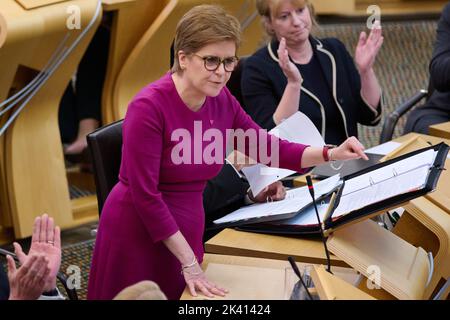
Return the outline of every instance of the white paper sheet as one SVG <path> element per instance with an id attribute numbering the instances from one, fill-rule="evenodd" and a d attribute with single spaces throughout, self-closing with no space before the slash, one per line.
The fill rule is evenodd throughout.
<path id="1" fill-rule="evenodd" d="M 344 187 L 344 191 L 339 203 L 333 214 L 334 218 L 361 208 L 371 204 L 379 202 L 392 197 L 398 195 L 422 188 L 425 184 L 429 173 L 429 166 L 421 166 L 404 173 L 376 183 L 368 186 L 359 186 L 362 188 L 353 190 L 351 193 L 346 192 L 347 183 Z"/>
<path id="2" fill-rule="evenodd" d="M 314 206 L 310 206 L 309 208 L 305 209 L 305 211 L 301 213 L 290 219 L 288 219 L 282 222 L 283 225 L 302 225 L 300 226 L 316 225 L 318 224 L 317 217 L 316 215 Z M 329 204 L 327 203 L 325 204 L 319 204 L 317 205 L 320 221 L 322 222 L 327 212 Z"/>
<path id="3" fill-rule="evenodd" d="M 325 142 L 313 123 L 306 115 L 300 112 L 297 112 L 270 131 L 270 133 L 280 138 L 291 142 L 300 143 L 317 147 L 325 145 Z M 246 177 L 250 185 L 250 187 L 254 195 L 259 194 L 264 188 L 273 183 L 289 176 L 297 172 L 291 170 L 274 168 L 268 168 L 266 165 L 258 164 L 254 166 L 243 168 L 242 171 Z"/>
<path id="4" fill-rule="evenodd" d="M 390 142 L 387 142 L 369 149 L 365 150 L 366 153 L 382 155 L 386 155 L 390 153 L 396 149 L 400 146 L 401 146 L 401 143 L 396 142 L 392 141 L 388 141 Z"/>
<path id="5" fill-rule="evenodd" d="M 266 203 L 261 203 L 255 204 L 241 208 L 213 222 L 217 224 L 246 220 L 254 218 L 265 217 L 274 215 L 289 214 L 287 213 L 297 212 L 311 203 L 312 201 L 307 186 L 288 190 L 285 200 Z M 314 185 L 316 199 L 325 194 L 329 193 L 342 183 L 338 174 L 319 182 Z"/>
<path id="6" fill-rule="evenodd" d="M 426 151 L 384 167 L 380 168 L 346 181 L 342 196 L 344 196 L 358 190 L 370 187 L 372 185 L 410 171 L 416 168 L 426 166 L 427 170 L 432 164 L 436 156 L 437 152 L 433 150 L 428 150 Z"/>

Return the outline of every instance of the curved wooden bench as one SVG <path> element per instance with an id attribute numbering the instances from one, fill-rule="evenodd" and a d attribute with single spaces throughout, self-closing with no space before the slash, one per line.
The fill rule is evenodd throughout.
<path id="1" fill-rule="evenodd" d="M 192 0 L 171 0 L 167 4 L 133 49 L 117 76 L 117 80 L 114 86 L 112 104 L 104 105 L 107 114 L 112 116 L 112 120 L 121 120 L 125 115 L 128 104 L 139 90 L 149 83 L 156 80 L 169 70 L 170 52 L 170 48 L 175 34 L 176 26 L 181 18 L 188 10 L 197 5 L 208 3 L 212 3 L 221 5 L 229 12 L 239 18 L 244 23 L 243 38 L 243 45 L 238 53 L 242 55 L 247 55 L 255 51 L 262 38 L 262 29 L 258 19 L 255 15 L 256 9 L 255 1 L 238 0 L 222 0 L 218 1 Z"/>
<path id="2" fill-rule="evenodd" d="M 101 10 L 89 31 L 60 66 L 29 102 L 0 139 L 0 206 L 1 224 L 5 227 L 14 227 L 14 234 L 17 239 L 31 235 L 34 217 L 45 212 L 54 217 L 57 224 L 64 228 L 84 223 L 90 219 L 74 217 L 69 193 L 58 123 L 59 102 L 68 83 L 100 22 Z M 27 10 L 15 0 L 3 0 L 0 15 L 0 68 L 2 72 L 0 79 L 0 101 L 4 101 L 10 94 L 11 88 L 17 85 L 16 91 L 28 83 L 38 72 L 42 71 L 65 36 L 69 34 L 66 46 L 71 46 L 93 18 L 99 2 L 88 0 L 79 0 L 65 1 L 45 0 L 33 1 L 21 0 L 22 3 L 39 4 Z M 66 22 L 70 15 L 66 8 L 75 5 L 81 9 L 81 30 L 68 30 Z"/>

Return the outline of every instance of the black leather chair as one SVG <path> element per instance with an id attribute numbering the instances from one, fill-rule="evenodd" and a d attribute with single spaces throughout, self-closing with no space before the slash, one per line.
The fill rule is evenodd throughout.
<path id="1" fill-rule="evenodd" d="M 109 193 L 118 181 L 118 176 L 120 167 L 122 152 L 122 129 L 123 119 L 115 122 L 98 129 L 87 136 L 87 140 L 92 159 L 97 195 L 99 214 L 100 215 L 104 204 Z"/>
<path id="2" fill-rule="evenodd" d="M 390 114 L 386 115 L 385 120 L 383 124 L 379 143 L 381 144 L 391 140 L 396 126 L 400 118 L 414 107 L 423 99 L 426 97 L 429 98 L 429 91 L 425 90 L 426 89 L 422 89 L 413 96 L 403 103 L 392 112 Z"/>
<path id="3" fill-rule="evenodd" d="M 432 82 L 430 79 L 427 89 L 421 89 L 414 95 L 408 99 L 394 110 L 394 111 L 387 115 L 383 124 L 382 131 L 380 137 L 380 144 L 384 143 L 391 140 L 396 126 L 400 118 L 401 117 L 411 110 L 420 102 L 424 99 L 428 100 L 435 90 Z"/>
<path id="4" fill-rule="evenodd" d="M 241 80 L 242 72 L 245 62 L 248 57 L 249 56 L 242 56 L 244 57 L 240 57 L 238 65 L 231 75 L 230 79 L 227 84 L 227 86 L 230 91 L 233 95 L 239 102 L 245 111 L 246 109 L 243 100 L 241 89 Z"/>

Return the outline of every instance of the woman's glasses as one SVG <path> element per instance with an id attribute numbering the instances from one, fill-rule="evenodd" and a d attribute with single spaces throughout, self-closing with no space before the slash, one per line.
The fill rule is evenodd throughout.
<path id="1" fill-rule="evenodd" d="M 192 54 L 200 58 L 204 61 L 204 66 L 206 70 L 211 71 L 215 71 L 221 66 L 219 65 L 223 63 L 226 72 L 230 72 L 234 71 L 237 66 L 239 61 L 238 57 L 232 57 L 222 58 L 215 56 L 201 56 L 197 54 Z"/>

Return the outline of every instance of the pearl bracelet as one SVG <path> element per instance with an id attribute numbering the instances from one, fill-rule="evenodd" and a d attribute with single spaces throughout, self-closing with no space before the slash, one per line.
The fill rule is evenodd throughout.
<path id="1" fill-rule="evenodd" d="M 192 267 L 196 264 L 198 263 L 196 256 L 194 255 L 193 259 L 191 263 L 187 265 L 182 265 L 182 270 Z"/>

